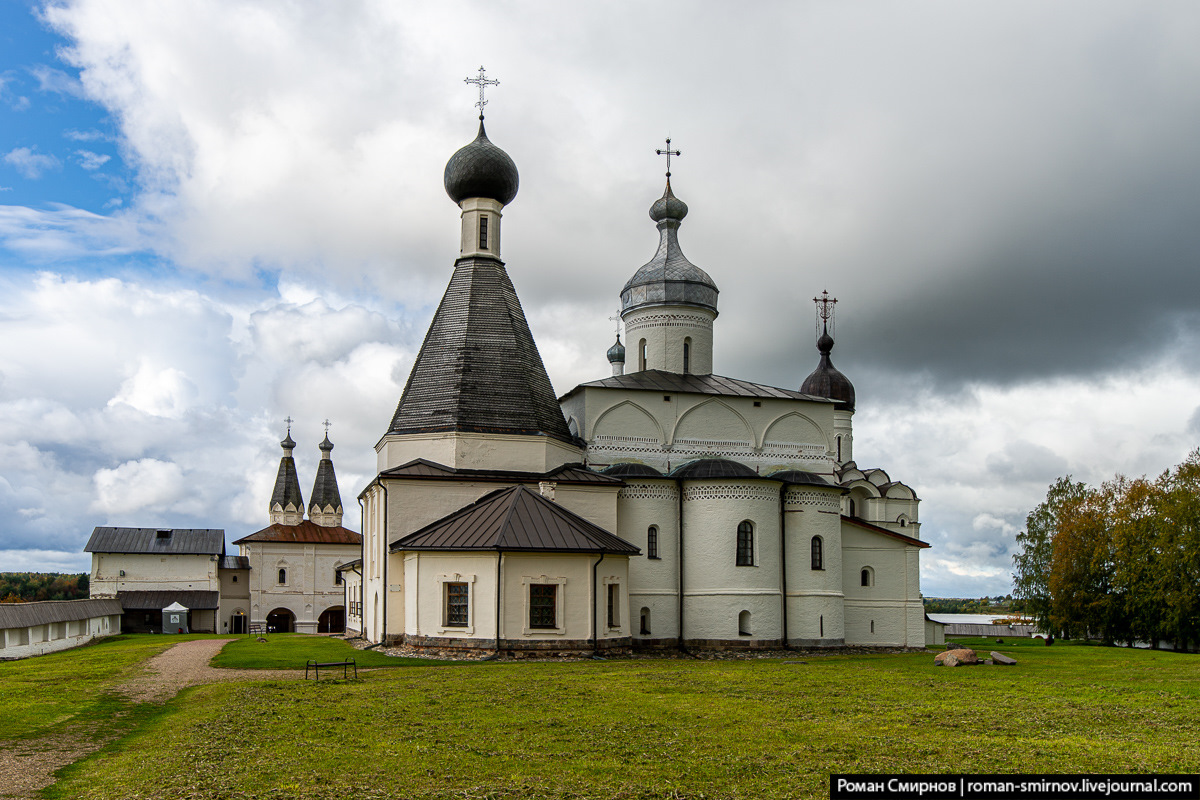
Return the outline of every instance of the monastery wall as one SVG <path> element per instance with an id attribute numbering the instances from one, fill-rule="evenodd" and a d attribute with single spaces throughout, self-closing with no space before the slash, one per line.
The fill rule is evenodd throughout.
<path id="1" fill-rule="evenodd" d="M 93 553 L 90 581 L 90 597 L 115 597 L 118 591 L 192 590 L 215 591 L 220 589 L 216 557 L 204 554 Z"/>
<path id="2" fill-rule="evenodd" d="M 62 622 L 54 622 L 25 627 L 0 629 L 0 661 L 36 656 L 80 646 L 94 639 L 121 633 L 120 615 L 106 615 Z"/>

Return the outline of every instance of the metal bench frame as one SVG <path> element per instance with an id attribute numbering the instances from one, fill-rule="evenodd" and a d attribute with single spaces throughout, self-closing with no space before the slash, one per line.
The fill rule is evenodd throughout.
<path id="1" fill-rule="evenodd" d="M 305 681 L 309 676 L 309 671 L 312 670 L 315 680 L 319 682 L 319 670 L 322 668 L 330 668 L 343 667 L 343 679 L 349 678 L 349 670 L 353 667 L 354 674 L 354 678 L 357 679 L 357 667 L 355 659 L 350 659 L 345 661 L 327 662 L 318 662 L 314 660 L 308 660 L 306 666 Z"/>

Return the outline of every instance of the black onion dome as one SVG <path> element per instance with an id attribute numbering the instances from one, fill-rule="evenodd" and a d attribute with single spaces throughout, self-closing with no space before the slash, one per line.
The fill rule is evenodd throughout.
<path id="1" fill-rule="evenodd" d="M 838 409 L 853 411 L 855 406 L 855 393 L 853 385 L 847 377 L 833 366 L 829 357 L 835 341 L 824 331 L 817 343 L 821 356 L 818 366 L 805 380 L 799 389 L 801 393 L 827 398 L 836 401 Z"/>
<path id="2" fill-rule="evenodd" d="M 614 345 L 609 348 L 607 352 L 607 358 L 610 363 L 625 363 L 626 350 L 618 337 Z"/>
<path id="3" fill-rule="evenodd" d="M 329 439 L 327 431 L 324 439 L 318 446 L 322 452 L 330 452 L 334 449 L 334 445 Z"/>
<path id="4" fill-rule="evenodd" d="M 662 473 L 652 467 L 642 464 L 624 462 L 612 465 L 602 470 L 602 474 L 613 477 L 622 478 L 636 477 L 659 478 L 663 477 Z"/>
<path id="5" fill-rule="evenodd" d="M 670 477 L 689 480 L 701 479 L 740 478 L 762 478 L 757 472 L 744 464 L 723 458 L 708 458 L 689 462 L 678 467 L 670 473 Z"/>
<path id="6" fill-rule="evenodd" d="M 517 196 L 519 177 L 516 165 L 505 151 L 491 143 L 486 134 L 481 117 L 478 135 L 475 140 L 457 151 L 446 164 L 444 176 L 445 189 L 452 200 L 457 203 L 472 197 L 493 199 L 506 206 Z"/>

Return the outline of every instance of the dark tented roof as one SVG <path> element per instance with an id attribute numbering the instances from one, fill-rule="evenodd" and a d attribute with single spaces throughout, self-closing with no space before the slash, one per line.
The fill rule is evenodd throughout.
<path id="1" fill-rule="evenodd" d="M 459 470 L 424 459 L 416 459 L 407 463 L 380 473 L 380 477 L 443 480 L 466 480 L 479 481 L 536 483 L 542 481 L 552 481 L 564 484 L 620 484 L 619 480 L 592 470 L 580 464 L 567 464 L 545 473 L 486 470 Z"/>
<path id="2" fill-rule="evenodd" d="M 746 465 L 726 459 L 718 458 L 710 458 L 689 462 L 678 467 L 671 472 L 669 477 L 688 480 L 715 478 L 750 478 L 759 479 L 763 477 Z"/>
<path id="3" fill-rule="evenodd" d="M 48 623 L 73 621 L 111 615 L 119 615 L 123 612 L 121 602 L 116 599 L 82 599 L 65 601 L 43 601 L 23 603 L 0 603 L 0 629 L 29 627 Z"/>
<path id="4" fill-rule="evenodd" d="M 323 458 L 319 461 L 313 489 L 310 499 L 310 508 L 322 510 L 330 505 L 335 509 L 343 508 L 332 459 Z"/>
<path id="5" fill-rule="evenodd" d="M 820 402 L 829 402 L 826 398 L 816 397 L 792 390 L 768 386 L 711 374 L 701 375 L 666 372 L 661 370 L 646 370 L 619 376 L 614 376 L 586 383 L 568 393 L 563 399 L 583 387 L 598 387 L 605 388 L 660 391 L 671 393 L 692 393 L 712 395 L 805 400 Z"/>
<path id="6" fill-rule="evenodd" d="M 232 570 L 241 570 L 250 569 L 249 558 L 245 556 L 231 556 L 227 555 L 222 557 L 219 563 L 219 569 Z"/>
<path id="7" fill-rule="evenodd" d="M 103 527 L 96 527 L 85 548 L 85 552 L 102 553 L 142 553 L 223 555 L 225 551 L 224 531 L 220 529 L 174 529 Z M 159 536 L 159 531 L 169 533 L 164 537 Z"/>
<path id="8" fill-rule="evenodd" d="M 822 476 L 815 473 L 799 470 L 781 470 L 766 476 L 770 479 L 793 485 L 811 485 L 832 488 L 839 488 Z"/>
<path id="9" fill-rule="evenodd" d="M 522 486 L 517 486 L 489 493 L 479 500 L 391 544 L 392 552 L 404 550 L 504 550 L 609 553 L 627 555 L 640 554 L 639 549 L 582 517 Z"/>
<path id="10" fill-rule="evenodd" d="M 256 532 L 236 540 L 234 544 L 249 542 L 321 543 L 332 544 L 345 544 L 360 545 L 362 540 L 361 534 L 342 527 L 328 527 L 319 525 L 309 520 L 304 520 L 298 524 L 294 525 L 273 524 Z"/>
<path id="11" fill-rule="evenodd" d="M 200 610 L 217 609 L 219 605 L 219 592 L 214 590 L 157 590 L 153 591 L 118 591 L 117 595 L 125 611 L 160 610 L 176 602 L 191 610 Z"/>
<path id="12" fill-rule="evenodd" d="M 290 449 L 285 449 L 285 454 L 281 459 L 274 488 L 269 507 L 274 508 L 277 504 L 285 510 L 290 502 L 297 510 L 302 510 L 304 506 L 302 495 L 295 463 Z"/>
<path id="13" fill-rule="evenodd" d="M 491 258 L 460 258 L 417 357 L 388 432 L 397 434 L 453 431 L 550 436 L 574 444 L 515 291 L 502 262 Z"/>
<path id="14" fill-rule="evenodd" d="M 603 474 L 611 477 L 621 478 L 638 477 L 646 477 L 659 478 L 664 477 L 661 472 L 647 465 L 634 463 L 618 463 L 610 466 L 601 471 Z"/>

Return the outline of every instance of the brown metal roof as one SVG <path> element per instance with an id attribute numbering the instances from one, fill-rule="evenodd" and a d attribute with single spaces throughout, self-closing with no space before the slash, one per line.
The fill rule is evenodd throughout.
<path id="1" fill-rule="evenodd" d="M 42 601 L 23 603 L 0 603 L 0 629 L 29 627 L 48 623 L 74 621 L 109 615 L 118 615 L 122 613 L 122 605 L 118 599 L 82 599 L 62 601 Z"/>
<path id="2" fill-rule="evenodd" d="M 875 525 L 860 519 L 841 515 L 842 522 L 847 522 L 869 531 L 885 535 L 902 541 L 911 545 L 923 548 L 927 548 L 932 547 L 930 543 Z"/>
<path id="3" fill-rule="evenodd" d="M 490 493 L 479 500 L 391 544 L 392 552 L 407 550 L 504 550 L 609 553 L 637 556 L 639 549 L 582 517 L 522 486 L 516 486 Z"/>
<path id="4" fill-rule="evenodd" d="M 559 399 L 564 399 L 584 387 L 661 391 L 675 393 L 691 393 L 712 395 L 805 400 L 823 403 L 834 402 L 828 399 L 790 390 L 712 374 L 702 375 L 675 373 L 659 370 L 647 370 L 618 376 L 613 376 L 582 384 Z"/>
<path id="5" fill-rule="evenodd" d="M 118 591 L 117 596 L 125 611 L 162 610 L 176 601 L 190 610 L 200 610 L 217 609 L 219 605 L 219 592 L 214 590 L 157 590 L 153 591 Z"/>
<path id="6" fill-rule="evenodd" d="M 342 527 L 328 527 L 318 525 L 310 520 L 304 520 L 296 525 L 274 524 L 235 541 L 234 545 L 249 542 L 316 543 L 360 545 L 362 541 L 361 534 Z"/>
<path id="7" fill-rule="evenodd" d="M 492 470 L 460 470 L 423 459 L 417 459 L 380 473 L 380 477 L 441 480 L 468 480 L 484 482 L 527 483 L 531 484 L 546 481 L 572 485 L 594 484 L 620 486 L 623 481 L 592 470 L 581 464 L 567 464 L 545 473 Z"/>
<path id="8" fill-rule="evenodd" d="M 224 529 L 192 529 L 105 527 L 95 527 L 84 552 L 115 553 L 207 554 L 212 555 L 223 555 L 225 551 Z"/>

